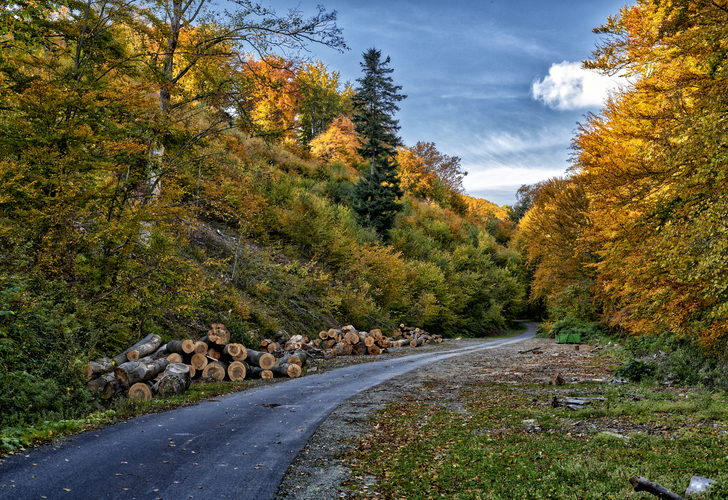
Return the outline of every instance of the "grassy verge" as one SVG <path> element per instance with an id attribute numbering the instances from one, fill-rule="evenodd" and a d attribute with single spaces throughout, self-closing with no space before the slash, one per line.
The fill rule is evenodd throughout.
<path id="1" fill-rule="evenodd" d="M 728 455 L 727 425 L 728 403 L 725 396 L 699 390 L 681 390 L 636 385 L 620 386 L 577 384 L 565 389 L 531 384 L 463 383 L 455 396 L 449 386 L 447 397 L 435 397 L 434 393 L 443 389 L 439 381 L 423 385 L 422 397 L 414 395 L 391 405 L 376 417 L 370 434 L 361 438 L 355 452 L 347 458 L 355 477 L 376 476 L 377 482 L 368 486 L 352 481 L 353 496 L 361 498 L 424 499 L 448 498 L 461 499 L 600 499 L 655 498 L 632 490 L 627 479 L 638 474 L 679 493 L 683 493 L 693 474 L 716 479 L 724 484 Z M 588 399 L 591 403 L 576 411 L 552 406 L 554 395 L 559 399 L 570 397 Z M 719 483 L 711 498 L 724 498 L 725 491 Z"/>

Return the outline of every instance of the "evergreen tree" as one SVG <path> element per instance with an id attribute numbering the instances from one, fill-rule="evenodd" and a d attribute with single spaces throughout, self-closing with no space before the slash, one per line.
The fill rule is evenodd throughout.
<path id="1" fill-rule="evenodd" d="M 361 223 L 374 227 L 381 234 L 393 226 L 394 218 L 400 207 L 396 199 L 402 195 L 397 174 L 396 147 L 401 144 L 401 139 L 395 134 L 400 128 L 393 115 L 399 108 L 396 103 L 407 97 L 398 93 L 402 87 L 394 85 L 390 75 L 394 70 L 387 67 L 390 61 L 389 56 L 382 62 L 380 50 L 372 48 L 363 54 L 364 60 L 361 64 L 364 76 L 357 80 L 359 86 L 353 99 L 355 129 L 360 138 L 360 147 L 356 150 L 365 160 L 369 160 L 371 165 L 370 172 L 364 175 L 356 187 L 353 207 Z"/>

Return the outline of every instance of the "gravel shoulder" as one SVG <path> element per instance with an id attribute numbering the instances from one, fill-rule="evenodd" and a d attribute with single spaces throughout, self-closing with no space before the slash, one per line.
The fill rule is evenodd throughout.
<path id="1" fill-rule="evenodd" d="M 325 498 L 350 498 L 349 483 L 374 484 L 375 477 L 353 477 L 343 458 L 353 447 L 357 438 L 366 435 L 370 428 L 370 419 L 376 411 L 385 407 L 388 403 L 425 392 L 428 399 L 439 405 L 457 405 L 457 391 L 461 382 L 547 383 L 559 373 L 567 383 L 586 380 L 599 380 L 609 376 L 608 369 L 594 359 L 592 346 L 581 345 L 577 351 L 575 345 L 557 344 L 551 339 L 534 338 L 522 342 L 454 357 L 413 371 L 356 395 L 337 408 L 317 430 L 289 468 L 279 488 L 277 500 L 311 500 Z M 484 340 L 462 339 L 447 341 L 431 349 L 441 350 L 482 345 Z M 541 353 L 523 352 L 537 347 Z"/>

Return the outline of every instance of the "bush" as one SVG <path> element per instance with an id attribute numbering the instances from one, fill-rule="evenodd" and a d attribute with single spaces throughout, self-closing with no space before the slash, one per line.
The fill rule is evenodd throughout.
<path id="1" fill-rule="evenodd" d="M 638 382 L 650 379 L 654 376 L 657 371 L 655 364 L 653 363 L 635 359 L 632 359 L 617 370 L 616 375 L 626 378 L 633 382 Z"/>
<path id="2" fill-rule="evenodd" d="M 588 340 L 590 338 L 600 335 L 604 333 L 604 329 L 601 324 L 582 320 L 572 315 L 567 315 L 567 316 L 553 323 L 548 335 L 552 338 L 560 334 L 580 334 L 583 341 Z"/>

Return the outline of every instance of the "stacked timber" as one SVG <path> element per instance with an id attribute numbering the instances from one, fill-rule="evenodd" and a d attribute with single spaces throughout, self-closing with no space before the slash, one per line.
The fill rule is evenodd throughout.
<path id="1" fill-rule="evenodd" d="M 249 378 L 271 379 L 275 376 L 299 377 L 309 355 L 302 348 L 315 347 L 306 336 L 298 336 L 291 345 L 297 347 L 282 361 L 277 361 L 275 356 L 266 351 L 249 350 L 244 345 L 230 342 L 230 333 L 223 324 L 213 324 L 207 334 L 197 341 L 191 339 L 175 340 L 161 346 L 161 337 L 152 333 L 111 359 L 107 357 L 88 363 L 85 368 L 88 390 L 107 399 L 125 392 L 130 398 L 150 400 L 153 395 L 167 396 L 183 394 L 195 378 L 223 381 L 237 381 Z M 291 340 L 291 336 L 281 331 L 274 336 L 269 345 L 280 350 L 279 341 L 288 344 Z"/>

